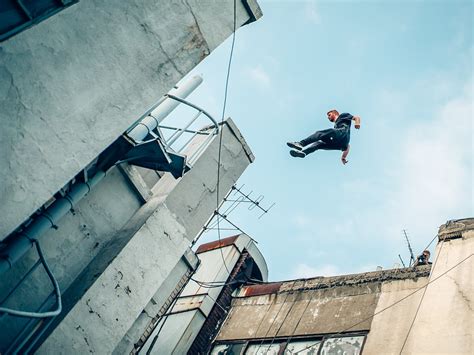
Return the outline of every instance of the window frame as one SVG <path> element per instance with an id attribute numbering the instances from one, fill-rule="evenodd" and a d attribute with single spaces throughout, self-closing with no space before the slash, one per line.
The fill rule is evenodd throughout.
<path id="1" fill-rule="evenodd" d="M 273 339 L 273 344 L 280 344 L 285 346 L 280 349 L 278 355 L 284 355 L 289 342 L 298 341 L 320 341 L 320 346 L 316 355 L 321 355 L 321 351 L 326 341 L 330 339 L 337 338 L 359 337 L 363 337 L 360 349 L 360 354 L 363 354 L 364 347 L 367 339 L 368 332 L 360 332 L 354 332 L 341 334 L 337 333 L 328 334 L 299 336 L 279 338 L 267 338 L 234 340 L 218 341 L 213 344 L 212 343 L 211 352 L 215 346 L 221 345 L 240 344 L 245 344 L 239 355 L 246 355 L 249 346 L 262 344 L 262 347 L 265 343 L 270 344 Z"/>

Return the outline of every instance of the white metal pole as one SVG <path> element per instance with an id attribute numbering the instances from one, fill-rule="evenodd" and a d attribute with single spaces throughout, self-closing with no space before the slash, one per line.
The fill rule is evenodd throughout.
<path id="1" fill-rule="evenodd" d="M 127 135 L 135 141 L 142 141 L 150 132 L 156 128 L 159 123 L 177 107 L 180 103 L 179 101 L 166 97 L 153 111 L 139 122 Z M 197 88 L 201 84 L 203 80 L 201 76 L 197 75 L 188 79 L 178 86 L 176 86 L 167 93 L 180 98 L 185 98 Z"/>

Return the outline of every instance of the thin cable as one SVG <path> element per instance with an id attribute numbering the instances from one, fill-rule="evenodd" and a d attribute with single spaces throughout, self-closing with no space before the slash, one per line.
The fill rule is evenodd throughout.
<path id="1" fill-rule="evenodd" d="M 233 223 L 228 219 L 226 215 L 222 215 L 219 213 L 217 214 L 230 224 L 237 230 L 244 234 L 246 234 L 254 242 L 258 244 L 257 242 L 246 233 L 239 227 Z"/>
<path id="2" fill-rule="evenodd" d="M 221 128 L 219 136 L 218 162 L 217 173 L 216 197 L 217 197 L 217 211 L 218 213 L 220 201 L 219 199 L 220 179 L 221 153 L 222 147 L 222 140 L 223 132 L 222 125 L 224 121 L 226 105 L 227 103 L 227 97 L 230 72 L 233 55 L 235 41 L 236 23 L 236 0 L 233 0 L 233 29 L 232 42 L 227 71 L 225 86 L 224 99 L 222 115 L 221 122 Z M 222 249 L 220 247 L 221 258 L 222 256 L 223 263 L 229 275 L 231 273 L 226 264 Z M 219 243 L 221 240 L 219 220 L 219 216 L 217 216 L 218 237 Z"/>
<path id="3" fill-rule="evenodd" d="M 282 327 L 291 311 L 292 311 L 293 307 L 296 303 L 296 296 L 294 301 L 295 302 L 293 302 L 277 330 L 266 350 L 265 354 L 267 354 L 274 342 L 274 341 Z M 290 292 L 287 292 L 285 299 L 286 300 L 282 303 L 282 307 L 279 310 L 279 311 L 273 321 L 265 335 L 265 337 L 268 333 L 271 327 L 276 320 L 277 317 L 279 313 L 283 307 Z M 257 354 L 260 347 L 263 343 L 265 339 L 263 339 L 258 348 L 256 352 Z"/>
<path id="4" fill-rule="evenodd" d="M 423 249 L 423 251 L 428 249 L 433 242 L 438 236 L 438 234 L 436 234 L 426 247 Z"/>
<path id="5" fill-rule="evenodd" d="M 191 278 L 191 280 L 198 284 L 200 286 L 206 288 L 217 288 L 222 287 L 239 283 L 238 281 L 233 281 L 226 283 L 227 282 L 221 283 L 212 283 L 204 282 Z"/>
<path id="6" fill-rule="evenodd" d="M 56 296 L 57 304 L 57 309 L 53 311 L 45 312 L 40 313 L 36 312 L 20 311 L 7 308 L 0 307 L 0 313 L 5 313 L 11 315 L 20 317 L 35 318 L 43 318 L 52 317 L 56 316 L 60 314 L 62 310 L 62 304 L 60 288 L 45 259 L 38 241 L 34 240 L 35 245 L 40 259 L 43 265 L 45 270 L 53 285 Z"/>
<path id="7" fill-rule="evenodd" d="M 401 354 L 405 346 L 413 326 L 422 303 L 427 289 L 428 289 L 428 283 L 424 289 L 424 290 L 419 303 L 412 321 L 404 341 L 402 346 L 400 350 L 400 354 Z M 442 239 L 440 248 L 435 260 L 433 264 L 432 270 L 434 270 L 437 262 L 438 261 L 441 254 L 442 249 L 444 245 L 444 239 L 443 241 Z"/>
<path id="8" fill-rule="evenodd" d="M 289 343 L 294 336 L 295 333 L 301 321 L 301 320 L 309 305 L 312 301 L 313 299 L 314 293 L 313 293 L 308 301 L 308 302 L 299 319 L 292 333 L 292 334 L 287 341 Z"/>
<path id="9" fill-rule="evenodd" d="M 156 335 L 151 343 L 149 348 L 146 353 L 146 355 L 149 355 L 154 347 L 156 342 L 157 341 L 161 331 L 162 331 L 163 327 L 167 320 L 169 315 L 171 314 L 170 312 L 166 312 L 161 318 L 162 318 L 162 323 L 159 328 Z M 193 271 L 186 282 L 184 282 L 180 289 L 174 298 L 172 304 L 167 308 L 171 311 L 176 304 L 178 299 L 181 295 L 188 282 L 191 277 L 191 275 L 196 271 Z M 139 349 L 138 352 L 139 353 L 141 349 Z"/>
<path id="10" fill-rule="evenodd" d="M 474 254 L 471 254 L 465 258 L 432 280 L 429 281 L 426 285 L 422 286 L 411 293 L 405 296 L 399 300 L 386 307 L 370 316 L 358 322 L 343 330 L 332 335 L 331 337 L 335 337 L 335 336 L 343 333 L 368 320 L 383 312 L 392 307 L 405 300 L 426 287 L 430 284 L 436 281 L 461 264 L 473 256 Z M 307 347 L 298 351 L 294 354 L 297 354 L 310 348 L 316 344 L 316 342 Z"/>

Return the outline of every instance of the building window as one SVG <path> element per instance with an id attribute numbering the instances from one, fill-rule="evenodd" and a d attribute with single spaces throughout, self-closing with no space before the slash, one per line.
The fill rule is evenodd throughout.
<path id="1" fill-rule="evenodd" d="M 5 40 L 18 33 L 44 20 L 65 8 L 77 2 L 79 0 L 0 0 L 0 42 Z"/>
<path id="2" fill-rule="evenodd" d="M 256 355 L 261 354 L 276 355 L 280 354 L 280 351 L 284 349 L 285 344 L 277 343 L 278 344 L 272 343 L 264 343 L 262 344 L 253 344 L 248 346 L 245 352 L 246 355 Z"/>
<path id="3" fill-rule="evenodd" d="M 321 344 L 321 341 L 315 340 L 297 340 L 293 341 L 290 341 L 286 347 L 285 353 L 290 354 L 310 355 L 317 354 Z"/>
<path id="4" fill-rule="evenodd" d="M 350 336 L 324 336 L 301 339 L 279 339 L 273 342 L 259 342 L 250 340 L 246 342 L 231 342 L 216 344 L 211 352 L 211 355 L 277 355 L 282 354 L 287 355 L 291 354 L 308 355 L 357 355 L 361 354 L 366 335 L 361 333 Z"/>
<path id="5" fill-rule="evenodd" d="M 244 341 L 243 343 L 235 343 L 219 344 L 214 346 L 210 354 L 211 355 L 235 355 L 242 354 L 244 349 L 247 345 Z"/>
<path id="6" fill-rule="evenodd" d="M 364 341 L 365 336 L 359 336 L 355 337 L 350 337 L 330 338 L 325 340 L 320 352 L 321 355 L 330 355 L 334 354 L 349 355 L 357 355 L 361 353 L 362 346 Z"/>

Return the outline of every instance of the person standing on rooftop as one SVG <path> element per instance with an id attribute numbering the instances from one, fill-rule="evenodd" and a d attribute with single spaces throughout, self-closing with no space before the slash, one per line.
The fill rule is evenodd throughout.
<path id="1" fill-rule="evenodd" d="M 349 153 L 350 130 L 352 121 L 354 121 L 354 126 L 356 129 L 360 129 L 361 120 L 359 116 L 354 116 L 349 113 L 344 113 L 340 114 L 335 108 L 327 112 L 328 120 L 334 123 L 334 128 L 318 131 L 303 140 L 295 142 L 287 142 L 287 145 L 291 148 L 290 155 L 294 157 L 304 158 L 307 155 L 317 150 L 339 150 L 343 151 L 341 158 L 342 163 L 345 164 L 348 162 L 347 157 Z"/>

